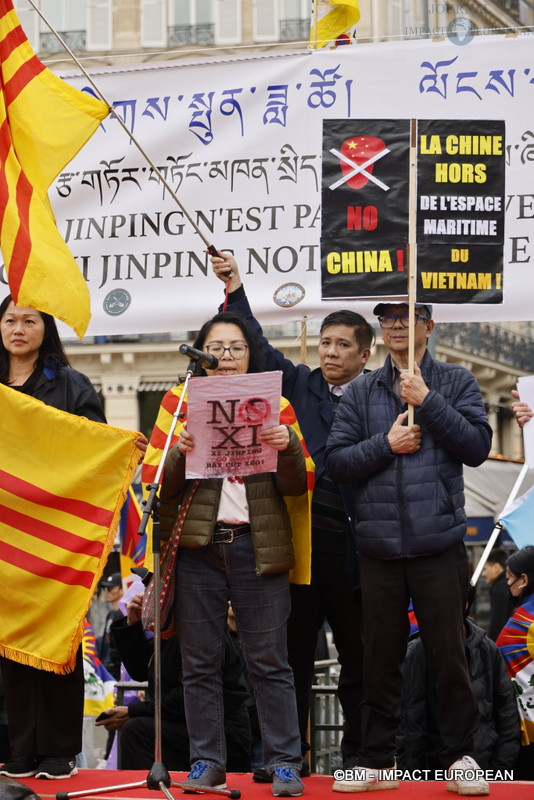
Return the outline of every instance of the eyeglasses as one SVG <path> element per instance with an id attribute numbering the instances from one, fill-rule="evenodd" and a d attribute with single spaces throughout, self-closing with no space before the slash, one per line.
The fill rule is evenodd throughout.
<path id="1" fill-rule="evenodd" d="M 241 360 L 246 356 L 248 349 L 248 345 L 242 345 L 240 344 L 227 347 L 217 344 L 204 346 L 205 351 L 219 359 L 224 356 L 225 352 L 229 352 L 230 356 L 235 360 Z"/>
<path id="2" fill-rule="evenodd" d="M 383 315 L 378 317 L 378 321 L 381 328 L 387 328 L 385 329 L 393 328 L 397 320 L 400 321 L 402 327 L 405 328 L 409 327 L 409 314 L 405 313 L 406 314 L 388 315 Z M 431 318 L 421 315 L 415 315 L 415 325 L 420 320 L 427 322 Z"/>

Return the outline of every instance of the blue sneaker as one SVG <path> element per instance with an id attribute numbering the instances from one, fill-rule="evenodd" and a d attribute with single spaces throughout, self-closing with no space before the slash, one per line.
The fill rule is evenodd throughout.
<path id="1" fill-rule="evenodd" d="M 191 791 L 184 787 L 184 793 L 196 791 L 201 788 L 226 789 L 226 774 L 224 768 L 210 764 L 200 760 L 194 763 L 185 783 L 184 786 L 191 786 Z"/>
<path id="2" fill-rule="evenodd" d="M 297 770 L 289 767 L 276 767 L 272 774 L 272 794 L 276 797 L 293 797 L 300 796 L 304 790 L 304 785 L 300 778 Z"/>

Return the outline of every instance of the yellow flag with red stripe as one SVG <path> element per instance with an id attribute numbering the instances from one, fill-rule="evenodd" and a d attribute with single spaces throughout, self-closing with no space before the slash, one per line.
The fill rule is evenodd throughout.
<path id="1" fill-rule="evenodd" d="M 18 305 L 30 306 L 59 318 L 71 326 L 81 338 L 90 320 L 90 295 L 82 274 L 58 229 L 47 193 L 50 184 L 77 153 L 109 113 L 106 103 L 69 85 L 55 75 L 37 58 L 21 26 L 10 0 L 0 0 L 0 244 L 6 268 L 11 295 Z"/>
<path id="2" fill-rule="evenodd" d="M 61 674 L 72 671 L 84 629 L 84 620 L 115 538 L 121 508 L 141 455 L 135 443 L 138 433 L 120 429 L 60 411 L 13 389 L 0 385 L 2 457 L 0 463 L 0 583 L 3 589 L 0 605 L 0 654 L 20 663 Z"/>
<path id="3" fill-rule="evenodd" d="M 289 425 L 295 430 L 304 452 L 306 462 L 308 493 L 295 497 L 284 497 L 292 525 L 295 566 L 290 573 L 291 583 L 309 584 L 311 579 L 311 503 L 314 484 L 315 465 L 308 451 L 293 408 L 287 399 L 282 396 L 280 411 L 280 423 Z M 142 467 L 142 480 L 145 488 L 154 481 L 165 445 L 182 392 L 183 386 L 177 386 L 168 391 L 163 398 L 153 430 Z M 145 565 L 151 570 L 153 555 L 149 541 L 147 547 Z M 174 431 L 170 446 L 178 440 L 183 421 L 179 420 Z M 187 403 L 185 397 L 180 411 L 187 417 Z"/>

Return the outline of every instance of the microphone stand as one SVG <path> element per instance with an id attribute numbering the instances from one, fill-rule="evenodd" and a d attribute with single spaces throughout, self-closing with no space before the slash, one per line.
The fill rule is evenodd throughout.
<path id="1" fill-rule="evenodd" d="M 138 532 L 141 537 L 144 533 L 150 516 L 152 515 L 153 577 L 156 590 L 154 604 L 154 762 L 145 780 L 131 783 L 71 792 L 56 792 L 56 800 L 69 800 L 73 798 L 138 788 L 159 789 L 168 800 L 176 800 L 169 790 L 169 787 L 181 788 L 188 793 L 213 793 L 239 800 L 241 793 L 238 789 L 228 789 L 199 786 L 192 787 L 186 783 L 172 780 L 162 759 L 161 698 L 161 618 L 159 597 L 160 573 L 160 526 L 157 497 L 166 458 L 178 420 L 185 415 L 181 412 L 190 377 L 199 373 L 202 363 L 197 356 L 190 361 L 177 407 L 174 413 L 153 483 L 148 486 L 149 494 L 143 512 Z"/>

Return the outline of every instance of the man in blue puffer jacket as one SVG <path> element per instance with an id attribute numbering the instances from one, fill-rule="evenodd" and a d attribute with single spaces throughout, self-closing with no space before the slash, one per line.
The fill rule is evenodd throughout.
<path id="1" fill-rule="evenodd" d="M 468 581 L 466 552 L 463 538 L 467 528 L 464 506 L 463 463 L 478 467 L 489 455 L 492 435 L 477 382 L 465 367 L 435 361 L 425 348 L 434 326 L 431 306 L 416 304 L 414 330 L 414 371 L 408 369 L 408 304 L 379 303 L 375 309 L 389 354 L 383 367 L 350 383 L 342 399 L 326 448 L 326 469 L 334 481 L 351 481 L 356 506 L 355 529 L 360 561 L 364 640 L 364 694 L 362 712 L 362 747 L 358 773 L 349 773 L 333 784 L 334 791 L 358 792 L 399 786 L 389 773 L 379 772 L 393 767 L 402 684 L 402 667 L 409 631 L 407 608 L 411 596 L 437 693 L 437 721 L 444 747 L 440 760 L 451 775 L 447 789 L 467 795 L 489 794 L 488 783 L 475 775 L 478 766 L 471 756 L 478 709 L 470 684 L 466 661 L 463 622 Z M 406 403 L 414 407 L 415 424 L 408 425 Z"/>

